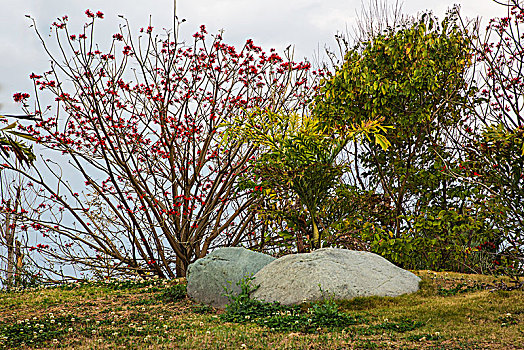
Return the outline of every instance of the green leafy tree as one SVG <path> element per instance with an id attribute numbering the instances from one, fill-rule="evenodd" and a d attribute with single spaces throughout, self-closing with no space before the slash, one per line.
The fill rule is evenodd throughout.
<path id="1" fill-rule="evenodd" d="M 314 112 L 327 126 L 342 130 L 364 120 L 383 119 L 383 124 L 394 126 L 394 131 L 387 138 L 391 145 L 385 152 L 371 142 L 348 144 L 348 154 L 353 157 L 352 170 L 354 187 L 382 195 L 386 215 L 392 217 L 392 221 L 384 217 L 361 228 L 362 232 L 376 250 L 401 264 L 406 254 L 399 254 L 394 250 L 378 249 L 385 246 L 392 247 L 391 240 L 396 239 L 405 244 L 411 260 L 417 261 L 417 250 L 408 242 L 418 237 L 429 243 L 439 234 L 415 225 L 414 218 L 437 217 L 441 211 L 458 211 L 459 215 L 474 215 L 468 209 L 472 204 L 469 198 L 476 186 L 457 181 L 446 172 L 447 167 L 459 167 L 458 155 L 451 146 L 463 124 L 463 119 L 470 107 L 467 103 L 474 90 L 468 80 L 468 73 L 471 66 L 472 49 L 471 42 L 460 24 L 457 9 L 452 9 L 441 22 L 429 14 L 424 14 L 418 20 L 404 21 L 399 27 L 389 28 L 358 44 L 346 53 L 343 63 L 323 84 L 315 104 Z M 482 234 L 473 227 L 462 234 L 466 235 Z M 450 221 L 463 219 L 449 214 Z M 460 249 L 466 251 L 469 247 L 461 244 Z M 450 238 L 446 242 L 450 244 L 457 241 Z M 426 249 L 437 247 L 428 243 Z"/>
<path id="2" fill-rule="evenodd" d="M 245 178 L 243 187 L 252 188 L 254 195 L 262 199 L 265 205 L 262 211 L 267 216 L 285 223 L 284 235 L 294 231 L 299 231 L 311 237 L 311 247 L 316 248 L 321 247 L 322 233 L 319 227 L 319 221 L 340 180 L 346 165 L 338 160 L 338 156 L 349 140 L 364 136 L 370 139 L 373 134 L 377 142 L 387 149 L 388 142 L 384 136 L 379 134 L 387 129 L 378 120 L 366 121 L 342 130 L 333 130 L 321 125 L 319 120 L 313 116 L 277 113 L 267 110 L 257 110 L 251 114 L 249 120 L 229 125 L 226 137 L 234 137 L 240 140 L 250 140 L 261 146 L 262 154 L 252 165 L 250 172 Z M 261 201 L 258 201 L 259 210 Z"/>

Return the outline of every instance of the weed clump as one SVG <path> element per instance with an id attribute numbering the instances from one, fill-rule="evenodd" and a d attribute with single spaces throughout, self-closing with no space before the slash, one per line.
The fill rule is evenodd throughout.
<path id="1" fill-rule="evenodd" d="M 172 286 L 165 289 L 162 292 L 159 296 L 159 300 L 160 299 L 166 302 L 176 302 L 186 298 L 187 294 L 187 288 L 185 284 L 179 284 Z"/>
<path id="2" fill-rule="evenodd" d="M 276 302 L 272 303 L 267 303 L 250 298 L 250 294 L 257 288 L 250 285 L 253 278 L 244 278 L 236 284 L 241 288 L 241 292 L 237 296 L 231 292 L 225 292 L 231 302 L 226 307 L 225 313 L 220 315 L 221 319 L 227 322 L 246 323 L 250 322 L 263 326 L 268 327 L 272 330 L 284 332 L 295 331 L 307 333 L 313 333 L 325 328 L 332 330 L 344 328 L 350 325 L 362 324 L 367 320 L 361 315 L 352 315 L 345 313 L 339 311 L 338 306 L 332 299 L 325 299 L 320 302 L 316 302 L 304 310 L 299 306 L 295 305 L 291 306 L 282 305 Z"/>

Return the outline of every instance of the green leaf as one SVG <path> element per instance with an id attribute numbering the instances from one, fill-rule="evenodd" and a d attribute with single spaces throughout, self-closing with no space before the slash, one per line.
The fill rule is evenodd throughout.
<path id="1" fill-rule="evenodd" d="M 391 144 L 385 136 L 377 133 L 375 133 L 375 142 L 380 145 L 383 150 L 387 150 L 388 148 Z"/>

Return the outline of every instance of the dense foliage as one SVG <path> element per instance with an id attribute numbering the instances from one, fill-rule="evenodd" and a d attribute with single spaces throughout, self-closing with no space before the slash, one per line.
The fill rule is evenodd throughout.
<path id="1" fill-rule="evenodd" d="M 384 125 L 391 125 L 395 129 L 387 136 L 390 146 L 385 152 L 371 143 L 351 144 L 347 154 L 354 163 L 347 180 L 354 193 L 368 191 L 381 197 L 380 210 L 368 205 L 367 218 L 351 219 L 351 212 L 347 214 L 352 234 L 369 243 L 372 250 L 407 268 L 422 268 L 477 272 L 493 271 L 500 262 L 501 251 L 510 246 L 515 250 L 520 244 L 515 242 L 515 230 L 509 235 L 505 233 L 501 219 L 507 224 L 500 204 L 486 205 L 487 188 L 505 183 L 499 178 L 492 178 L 490 186 L 485 181 L 485 173 L 471 165 L 475 164 L 498 171 L 498 167 L 472 153 L 484 150 L 489 142 L 507 146 L 505 150 L 494 146 L 499 159 L 508 157 L 510 151 L 512 165 L 506 167 L 512 178 L 519 177 L 521 157 L 517 133 L 502 135 L 495 133 L 496 125 L 485 123 L 484 129 L 471 130 L 480 124 L 471 122 L 471 116 L 481 110 L 483 99 L 472 76 L 471 70 L 476 52 L 476 40 L 461 23 L 458 10 L 454 8 L 440 24 L 433 16 L 426 14 L 420 18 L 386 30 L 347 52 L 344 62 L 324 84 L 315 104 L 315 112 L 328 124 L 343 128 L 363 120 L 382 117 Z M 514 193 L 503 198 L 510 199 L 513 208 L 522 208 L 520 197 Z M 506 61 L 493 57 L 487 60 L 501 65 L 514 63 L 514 59 Z M 496 88 L 498 98 L 503 100 L 502 89 Z M 493 68 L 489 77 L 498 77 Z M 462 172 L 462 178 L 455 176 L 456 172 Z"/>
<path id="2" fill-rule="evenodd" d="M 371 250 L 405 268 L 522 275 L 524 268 L 524 188 L 523 49 L 524 9 L 516 2 L 509 2 L 507 18 L 493 19 L 485 30 L 464 23 L 456 7 L 440 21 L 430 13 L 396 22 L 396 26 L 362 36 L 353 46 L 347 46 L 340 64 L 312 71 L 310 62 L 293 62 L 289 55 L 283 58 L 272 49 L 268 54 L 250 40 L 239 50 L 225 43 L 221 34 L 210 36 L 203 25 L 188 43 L 168 32 L 156 36 L 150 26 L 136 40 L 128 29 L 115 33 L 107 50 L 94 43 L 94 27 L 104 14 L 86 11 L 88 22 L 81 33 L 70 33 L 66 16 L 53 24 L 58 50 L 53 52 L 37 31 L 52 61 L 51 71 L 32 75 L 36 96 L 35 109 L 29 108 L 27 93 L 14 94 L 27 114 L 37 118 L 16 129 L 13 123 L 1 129 L 4 160 L 0 173 L 17 172 L 25 177 L 23 191 L 33 193 L 29 204 L 2 199 L 0 214 L 18 223 L 9 232 L 12 252 L 15 232 L 39 232 L 44 238 L 19 249 L 40 254 L 48 263 L 73 264 L 100 278 L 130 273 L 163 277 L 184 276 L 189 264 L 217 247 L 242 245 L 277 255 L 329 246 Z M 32 138 L 46 148 L 46 159 L 32 171 L 25 171 L 8 153 L 29 164 L 34 160 L 30 149 L 14 139 L 17 135 Z M 45 92 L 57 103 L 43 109 Z M 58 272 L 46 264 L 42 269 Z"/>

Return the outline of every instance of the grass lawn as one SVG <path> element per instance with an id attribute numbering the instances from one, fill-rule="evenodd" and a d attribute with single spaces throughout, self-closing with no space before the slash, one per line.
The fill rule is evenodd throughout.
<path id="1" fill-rule="evenodd" d="M 524 290 L 492 291 L 486 289 L 488 284 L 493 284 L 494 278 L 489 276 L 413 271 L 422 278 L 421 290 L 414 294 L 397 297 L 369 297 L 337 302 L 339 312 L 352 322 L 341 325 L 329 320 L 329 315 L 319 317 L 317 322 L 314 316 L 322 312 L 321 304 L 307 304 L 297 308 L 296 314 L 281 312 L 261 317 L 247 315 L 234 322 L 227 322 L 224 311 L 198 304 L 185 298 L 181 281 L 92 282 L 18 292 L 0 292 L 0 349 L 20 348 L 115 349 L 371 349 L 524 349 Z M 309 323 L 303 327 L 299 322 Z"/>

